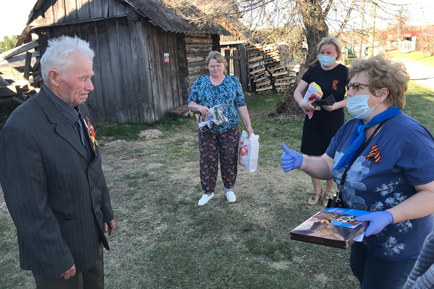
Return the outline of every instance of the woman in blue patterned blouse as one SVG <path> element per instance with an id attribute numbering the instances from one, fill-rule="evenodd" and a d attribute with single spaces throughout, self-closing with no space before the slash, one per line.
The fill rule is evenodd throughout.
<path id="1" fill-rule="evenodd" d="M 216 183 L 218 171 L 218 160 L 220 157 L 220 168 L 225 190 L 225 194 L 228 202 L 232 203 L 236 201 L 236 196 L 232 190 L 236 181 L 237 171 L 239 133 L 238 124 L 238 114 L 240 115 L 245 125 L 248 135 L 251 135 L 253 132 L 241 85 L 235 76 L 223 74 L 227 63 L 222 54 L 216 51 L 211 51 L 206 60 L 210 74 L 208 75 L 199 77 L 193 85 L 188 101 L 188 107 L 194 111 L 200 113 L 202 117 L 206 117 L 210 112 L 210 108 L 214 107 L 218 105 L 222 105 L 224 115 L 227 121 L 208 130 L 204 131 L 199 129 L 198 133 L 200 156 L 200 173 L 201 185 L 204 193 L 198 203 L 199 206 L 203 206 L 214 197 L 214 191 Z"/>

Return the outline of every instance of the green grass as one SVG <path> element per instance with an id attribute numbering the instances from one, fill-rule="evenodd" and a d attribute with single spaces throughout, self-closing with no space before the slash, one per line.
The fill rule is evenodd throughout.
<path id="1" fill-rule="evenodd" d="M 406 104 L 404 112 L 408 114 L 424 125 L 432 133 L 434 133 L 434 116 L 433 112 L 434 102 L 434 91 L 420 84 L 415 81 L 410 81 L 408 92 L 407 90 Z"/>
<path id="2" fill-rule="evenodd" d="M 181 128 L 186 129 L 185 124 L 191 124 L 190 128 L 193 132 L 193 124 L 190 119 L 183 116 L 178 116 L 169 114 L 164 118 L 151 124 L 145 123 L 129 123 L 120 125 L 116 123 L 111 123 L 107 122 L 101 123 L 97 123 L 95 126 L 95 131 L 98 131 L 98 137 L 104 136 L 113 139 L 130 141 L 139 140 L 139 133 L 144 130 L 151 129 L 159 129 L 164 128 L 165 133 L 163 137 L 170 137 L 173 133 Z"/>
<path id="3" fill-rule="evenodd" d="M 272 234 L 268 232 L 269 233 L 261 233 L 248 239 L 245 243 L 246 247 L 252 254 L 261 256 L 265 256 L 269 258 L 274 261 L 280 261 L 284 260 L 289 261 L 292 259 L 292 255 L 290 245 L 288 242 L 283 242 L 276 239 Z"/>
<path id="4" fill-rule="evenodd" d="M 401 53 L 398 51 L 394 51 L 387 54 L 393 58 L 393 59 L 403 61 L 415 61 L 419 62 L 424 65 L 430 66 L 434 66 L 434 56 L 431 56 L 428 54 L 423 53 L 419 52 Z"/>
<path id="5" fill-rule="evenodd" d="M 259 169 L 254 173 L 248 173 L 239 166 L 236 188 L 237 200 L 236 204 L 227 204 L 223 194 L 223 187 L 219 173 L 215 198 L 203 208 L 196 205 L 202 191 L 199 179 L 199 156 L 196 132 L 193 128 L 194 119 L 190 117 L 169 117 L 154 124 L 98 124 L 95 131 L 100 140 L 106 179 L 114 208 L 116 227 L 114 234 L 108 238 L 112 250 L 105 252 L 106 289 L 149 288 L 155 289 L 188 288 L 235 288 L 239 289 L 264 288 L 310 288 L 351 289 L 360 287 L 349 267 L 349 251 L 289 240 L 290 230 L 320 210 L 320 206 L 307 206 L 307 199 L 312 190 L 310 178 L 301 171 L 296 171 L 286 174 L 280 169 L 281 141 L 296 150 L 300 149 L 303 119 L 289 119 L 284 116 L 269 116 L 276 104 L 282 100 L 282 95 L 272 94 L 268 95 L 250 95 L 246 100 L 255 133 L 260 135 Z M 34 288 L 32 274 L 19 268 L 16 232 L 0 194 L 0 288 Z M 430 131 L 434 131 L 434 91 L 410 81 L 405 112 L 425 125 Z M 139 132 L 148 129 L 157 129 L 163 131 L 163 137 L 147 140 L 137 137 Z M 117 144 L 113 140 L 127 140 Z"/>

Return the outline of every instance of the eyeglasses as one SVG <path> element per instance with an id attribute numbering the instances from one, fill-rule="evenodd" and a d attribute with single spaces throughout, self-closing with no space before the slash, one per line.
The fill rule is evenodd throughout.
<path id="1" fill-rule="evenodd" d="M 353 89 L 353 91 L 356 92 L 360 89 L 360 86 L 364 86 L 369 87 L 369 86 L 370 85 L 366 84 L 356 82 L 354 83 L 349 83 L 346 87 L 348 92 L 352 87 Z"/>

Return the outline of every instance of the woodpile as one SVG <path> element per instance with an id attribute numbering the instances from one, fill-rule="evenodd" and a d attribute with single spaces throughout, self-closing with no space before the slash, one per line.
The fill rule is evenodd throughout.
<path id="1" fill-rule="evenodd" d="M 38 69 L 39 67 L 40 54 L 38 50 L 39 46 L 36 40 L 15 48 L 0 55 L 0 129 L 3 127 L 7 119 L 14 109 L 25 101 L 39 90 L 39 85 L 42 80 L 42 78 Z"/>
<path id="2" fill-rule="evenodd" d="M 248 51 L 250 74 L 251 83 L 254 83 L 256 93 L 262 94 L 274 92 L 283 93 L 288 90 L 295 83 L 297 74 L 299 67 L 299 62 L 289 62 L 287 58 L 291 56 L 287 52 L 286 46 L 282 45 L 253 45 L 248 47 Z"/>

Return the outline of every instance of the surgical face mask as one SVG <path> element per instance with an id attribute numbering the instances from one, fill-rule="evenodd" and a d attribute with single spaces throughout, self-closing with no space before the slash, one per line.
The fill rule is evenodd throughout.
<path id="1" fill-rule="evenodd" d="M 363 120 L 369 117 L 375 108 L 379 103 L 373 107 L 371 109 L 368 105 L 368 100 L 370 95 L 353 95 L 355 96 L 348 97 L 348 101 L 347 106 L 348 112 L 355 118 Z"/>
<path id="2" fill-rule="evenodd" d="M 328 56 L 320 55 L 319 54 L 318 59 L 321 64 L 322 65 L 327 67 L 328 66 L 332 65 L 334 63 L 335 59 L 334 57 Z"/>

